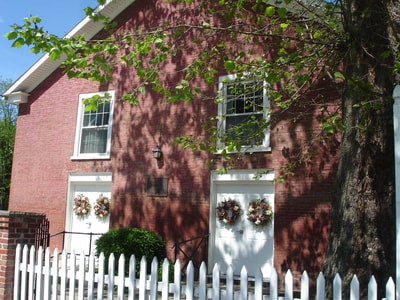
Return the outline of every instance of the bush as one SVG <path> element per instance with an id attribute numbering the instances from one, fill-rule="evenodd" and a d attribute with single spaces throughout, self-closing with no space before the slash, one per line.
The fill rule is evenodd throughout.
<path id="1" fill-rule="evenodd" d="M 103 251 L 107 262 L 111 253 L 114 253 L 116 260 L 116 270 L 119 257 L 123 252 L 126 260 L 125 271 L 127 275 L 129 271 L 129 260 L 131 255 L 135 255 L 136 261 L 136 276 L 139 275 L 141 256 L 145 256 L 147 260 L 147 272 L 149 273 L 151 269 L 151 260 L 156 256 L 160 265 L 165 257 L 165 243 L 162 238 L 158 236 L 155 232 L 136 228 L 121 228 L 119 229 L 111 229 L 100 237 L 96 242 L 96 251 L 98 256 Z M 108 265 L 106 262 L 106 268 Z"/>

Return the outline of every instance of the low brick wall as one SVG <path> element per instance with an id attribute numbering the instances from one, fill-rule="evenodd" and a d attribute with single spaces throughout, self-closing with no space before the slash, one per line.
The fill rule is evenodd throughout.
<path id="1" fill-rule="evenodd" d="M 30 246 L 35 245 L 35 235 L 40 225 L 46 217 L 44 214 L 30 213 L 18 212 L 0 211 L 0 300 L 12 299 L 13 293 L 14 268 L 15 256 L 15 251 L 17 244 L 28 245 Z"/>

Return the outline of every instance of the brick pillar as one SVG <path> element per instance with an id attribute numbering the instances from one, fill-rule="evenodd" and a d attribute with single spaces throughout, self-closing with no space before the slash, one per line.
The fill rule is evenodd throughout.
<path id="1" fill-rule="evenodd" d="M 35 245 L 35 233 L 45 217 L 45 215 L 43 214 L 16 212 L 0 211 L 0 300 L 7 300 L 12 299 L 13 293 L 14 268 L 15 258 L 15 251 L 17 244 L 28 245 L 30 246 Z"/>

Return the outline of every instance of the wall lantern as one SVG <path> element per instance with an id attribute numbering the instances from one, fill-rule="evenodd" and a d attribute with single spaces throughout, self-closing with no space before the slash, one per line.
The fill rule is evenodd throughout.
<path id="1" fill-rule="evenodd" d="M 153 151 L 153 156 L 156 160 L 160 160 L 162 155 L 162 152 L 159 145 L 157 145 L 154 149 L 153 147 L 152 153 Z"/>

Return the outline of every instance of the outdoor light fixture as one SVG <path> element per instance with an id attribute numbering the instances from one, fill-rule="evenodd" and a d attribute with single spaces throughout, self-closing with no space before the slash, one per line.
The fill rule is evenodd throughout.
<path id="1" fill-rule="evenodd" d="M 159 160 L 161 158 L 162 154 L 162 152 L 159 145 L 158 144 L 155 148 L 154 147 L 152 151 L 153 153 L 153 157 L 157 160 Z"/>

